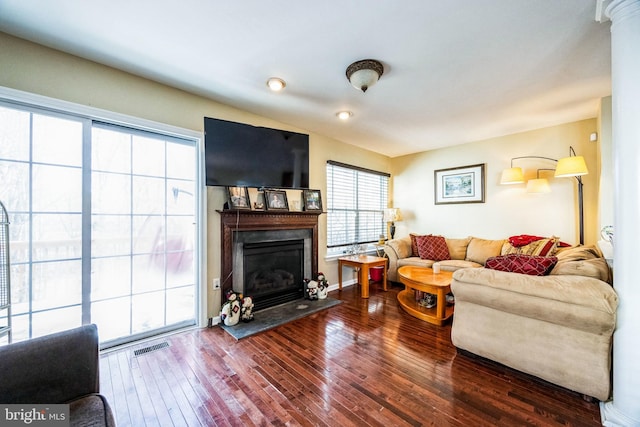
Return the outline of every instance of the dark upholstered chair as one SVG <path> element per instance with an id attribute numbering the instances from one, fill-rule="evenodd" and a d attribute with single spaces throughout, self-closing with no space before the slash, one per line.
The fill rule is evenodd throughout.
<path id="1" fill-rule="evenodd" d="M 105 398 L 99 394 L 99 367 L 98 334 L 96 325 L 87 325 L 74 329 L 0 347 L 0 404 L 70 404 L 70 425 L 115 426 L 113 415 Z"/>

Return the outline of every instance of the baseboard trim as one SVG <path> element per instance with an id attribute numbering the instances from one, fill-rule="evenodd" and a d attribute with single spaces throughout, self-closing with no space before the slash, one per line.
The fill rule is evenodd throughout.
<path id="1" fill-rule="evenodd" d="M 631 418 L 624 414 L 614 407 L 614 401 L 608 401 L 606 402 L 600 402 L 600 406 L 601 420 L 602 425 L 608 427 L 619 427 L 636 426 L 640 426 L 640 421 Z"/>

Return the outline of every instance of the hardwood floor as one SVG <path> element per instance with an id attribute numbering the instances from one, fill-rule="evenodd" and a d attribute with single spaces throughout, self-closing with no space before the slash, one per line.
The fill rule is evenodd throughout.
<path id="1" fill-rule="evenodd" d="M 596 426 L 601 424 L 598 403 L 586 402 L 580 395 L 520 373 L 492 362 L 457 353 L 450 341 L 450 326 L 438 327 L 411 317 L 399 308 L 396 296 L 401 287 L 394 285 L 386 292 L 373 286 L 368 300 L 361 299 L 355 285 L 329 294 L 344 301 L 340 305 L 260 334 L 237 341 L 219 327 L 184 332 L 103 354 L 101 358 L 101 390 L 110 402 L 119 426 L 196 426 L 200 425 L 241 426 L 263 425 L 342 426 L 524 426 Z M 136 356 L 133 351 L 166 342 L 169 346 Z"/>

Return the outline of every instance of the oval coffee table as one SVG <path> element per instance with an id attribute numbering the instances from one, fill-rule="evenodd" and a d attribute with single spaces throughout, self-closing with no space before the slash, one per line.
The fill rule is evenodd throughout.
<path id="1" fill-rule="evenodd" d="M 433 324 L 442 325 L 453 315 L 454 309 L 453 305 L 448 306 L 446 302 L 446 296 L 450 291 L 450 285 L 452 277 L 452 272 L 442 271 L 436 274 L 431 268 L 410 266 L 403 266 L 398 269 L 398 275 L 401 283 L 405 285 L 405 290 L 399 292 L 397 297 L 400 305 L 407 313 L 415 317 Z M 436 306 L 431 308 L 422 307 L 416 300 L 415 295 L 416 290 L 436 295 L 437 299 Z"/>

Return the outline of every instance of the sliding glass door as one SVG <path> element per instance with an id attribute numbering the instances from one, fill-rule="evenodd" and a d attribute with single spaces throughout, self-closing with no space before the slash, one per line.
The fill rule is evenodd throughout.
<path id="1" fill-rule="evenodd" d="M 162 331 L 196 323 L 197 310 L 196 239 L 196 182 L 197 158 L 196 141 L 94 121 L 89 118 L 0 103 L 0 197 L 9 211 L 14 342 L 88 323 L 97 323 L 102 341 L 114 344 Z"/>

